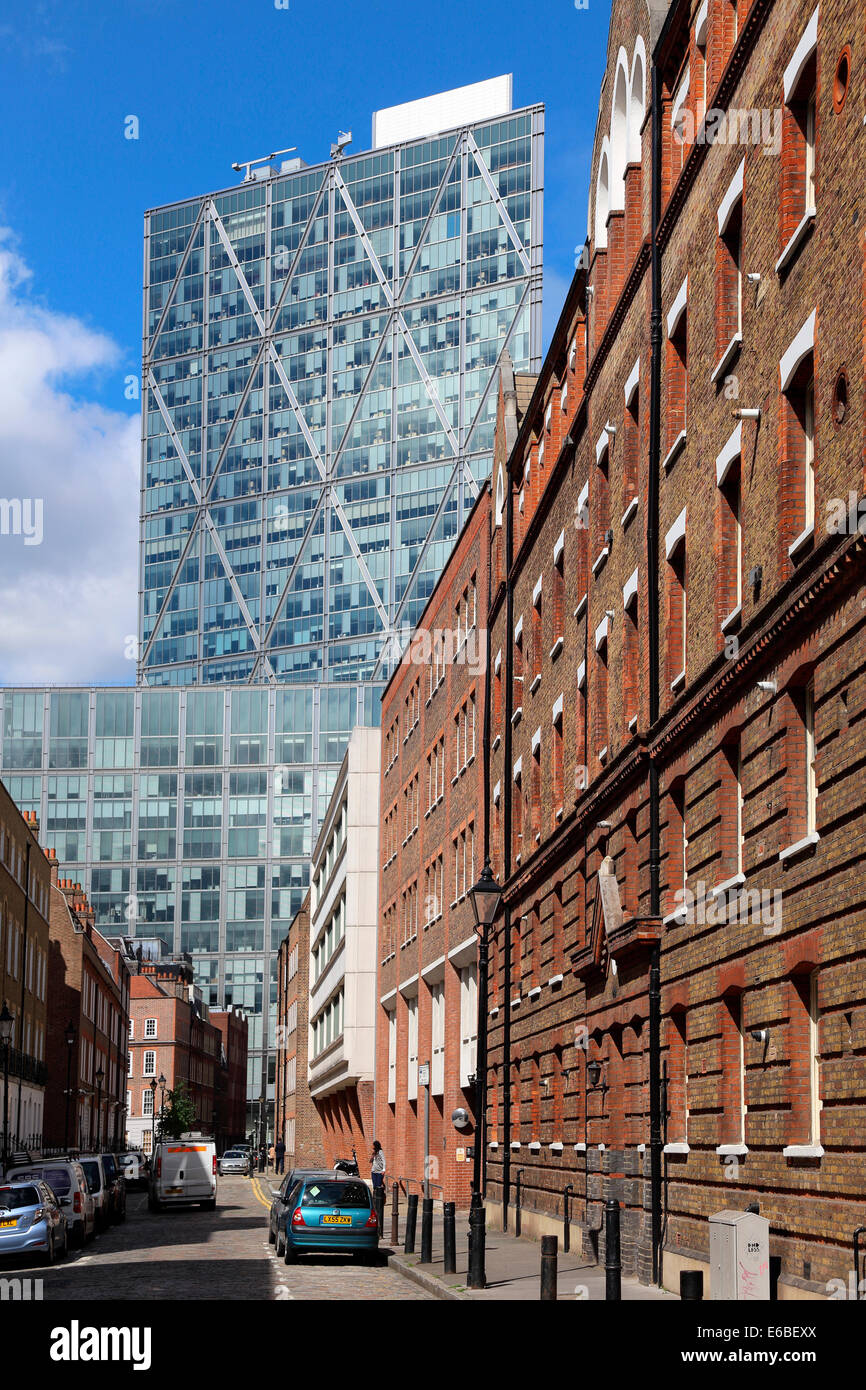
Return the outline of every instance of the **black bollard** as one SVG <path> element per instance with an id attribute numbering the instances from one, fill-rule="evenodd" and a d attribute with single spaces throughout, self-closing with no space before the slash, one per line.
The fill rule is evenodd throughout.
<path id="1" fill-rule="evenodd" d="M 606 1300 L 621 1301 L 620 1217 L 620 1207 L 617 1201 L 610 1199 L 605 1203 L 605 1242 L 606 1246 L 605 1257 Z"/>
<path id="2" fill-rule="evenodd" d="M 546 1235 L 541 1237 L 540 1300 L 545 1301 L 555 1301 L 557 1297 L 557 1259 L 558 1241 L 556 1236 Z"/>
<path id="3" fill-rule="evenodd" d="M 521 1232 L 521 1180 L 524 1169 L 520 1168 L 516 1170 L 515 1179 L 515 1186 L 516 1190 L 515 1201 L 515 1236 L 520 1238 Z"/>
<path id="4" fill-rule="evenodd" d="M 396 1245 L 399 1239 L 399 1184 L 395 1181 L 392 1186 L 391 1227 L 391 1244 Z"/>
<path id="5" fill-rule="evenodd" d="M 456 1273 L 456 1204 L 452 1202 L 443 1202 L 443 1239 L 444 1273 Z"/>
<path id="6" fill-rule="evenodd" d="M 417 1218 L 418 1194 L 408 1194 L 407 1201 L 406 1228 L 404 1246 L 404 1253 L 409 1254 L 414 1253 Z"/>
<path id="7" fill-rule="evenodd" d="M 425 1196 L 422 1201 L 421 1248 L 420 1263 L 425 1264 L 432 1262 L 433 1209 L 433 1199 Z"/>
<path id="8" fill-rule="evenodd" d="M 373 1202 L 379 1228 L 380 1238 L 383 1233 L 384 1224 L 385 1191 L 382 1187 L 373 1189 Z"/>

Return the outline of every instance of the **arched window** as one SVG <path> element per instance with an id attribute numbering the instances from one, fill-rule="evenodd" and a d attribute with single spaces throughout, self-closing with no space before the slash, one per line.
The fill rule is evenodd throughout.
<path id="1" fill-rule="evenodd" d="M 505 502 L 505 494 L 504 473 L 502 468 L 500 467 L 497 473 L 494 516 L 494 527 L 498 527 L 502 526 Z"/>
<path id="2" fill-rule="evenodd" d="M 595 250 L 607 248 L 607 221 L 610 209 L 610 177 L 609 148 L 606 136 L 602 146 L 597 182 L 595 218 Z"/>
<path id="3" fill-rule="evenodd" d="M 628 145 L 627 162 L 636 163 L 641 162 L 641 133 L 645 112 L 645 73 L 646 63 L 643 39 L 638 36 L 632 61 L 628 126 Z"/>
<path id="4" fill-rule="evenodd" d="M 611 114 L 610 143 L 611 166 L 610 171 L 610 207 L 618 211 L 624 207 L 625 199 L 624 175 L 628 156 L 629 94 L 629 81 L 627 60 L 624 48 L 620 50 L 617 62 L 614 96 Z"/>

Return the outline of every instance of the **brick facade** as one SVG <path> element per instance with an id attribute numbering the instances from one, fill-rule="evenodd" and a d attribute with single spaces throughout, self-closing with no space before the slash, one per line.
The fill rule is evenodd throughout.
<path id="1" fill-rule="evenodd" d="M 50 949 L 48 971 L 48 1063 L 51 1082 L 46 1098 L 44 1141 L 49 1146 L 69 1145 L 80 1149 L 121 1144 L 124 1140 L 130 1006 L 130 972 L 126 953 L 104 938 L 94 924 L 94 912 L 80 884 L 60 877 L 54 851 L 46 851 L 50 870 Z M 71 1022 L 74 1030 L 72 1045 L 67 1041 L 66 1030 Z M 67 1108 L 67 1075 L 70 1081 L 70 1100 Z"/>
<path id="2" fill-rule="evenodd" d="M 301 906 L 279 948 L 277 962 L 276 1072 L 275 1077 L 275 1138 L 282 1137 L 286 1146 L 285 1167 L 315 1167 L 324 1164 L 324 1137 L 321 1117 L 311 1098 L 307 1079 L 309 1007 L 309 892 Z"/>
<path id="3" fill-rule="evenodd" d="M 14 1020 L 9 1048 L 8 1147 L 39 1143 L 50 1101 L 48 1090 L 47 984 L 49 951 L 49 918 L 50 866 L 38 842 L 38 822 L 34 812 L 19 812 L 5 786 L 0 782 L 0 1008 L 4 1002 Z"/>
<path id="4" fill-rule="evenodd" d="M 602 1200 L 622 1201 L 624 1267 L 648 1281 L 653 1271 L 652 1201 L 664 1206 L 661 1260 L 670 1287 L 683 1265 L 708 1263 L 710 1212 L 757 1201 L 770 1222 L 772 1275 L 780 1297 L 825 1295 L 828 1280 L 846 1273 L 851 1231 L 865 1219 L 859 1115 L 863 1040 L 862 772 L 856 746 L 863 703 L 865 542 L 855 514 L 864 486 L 863 172 L 852 160 L 862 114 L 863 24 L 853 2 L 820 9 L 812 38 L 813 4 L 760 0 L 744 6 L 652 5 L 615 0 L 592 166 L 589 240 L 535 391 L 494 487 L 506 499 L 503 538 L 495 536 L 490 652 L 503 652 L 501 685 L 491 699 L 492 824 L 505 903 L 492 946 L 487 1191 L 491 1220 L 507 1219 L 520 1166 L 524 1203 L 555 1231 L 568 1182 L 587 1251 L 603 1250 Z M 660 99 L 657 339 L 653 340 L 651 77 L 656 65 Z M 652 1095 L 662 1102 L 660 1191 L 651 1184 Z M 651 984 L 657 969 L 661 987 L 658 1084 L 653 1084 Z M 836 59 L 849 46 L 850 89 L 841 102 Z M 713 143 L 700 135 L 723 111 L 731 136 Z"/>
<path id="5" fill-rule="evenodd" d="M 433 1196 L 468 1206 L 472 1168 L 468 1155 L 476 1138 L 473 1118 L 476 1020 L 475 970 L 477 951 L 469 891 L 484 863 L 484 803 L 482 737 L 485 704 L 491 491 L 485 484 L 382 699 L 382 834 L 379 909 L 375 1136 L 383 1145 L 389 1178 L 404 1178 L 414 1192 L 425 1176 L 424 1087 L 418 1083 L 418 1064 L 430 1063 L 430 1149 L 426 1172 Z M 459 1129 L 451 1120 L 454 1111 L 466 1111 L 470 1122 Z"/>

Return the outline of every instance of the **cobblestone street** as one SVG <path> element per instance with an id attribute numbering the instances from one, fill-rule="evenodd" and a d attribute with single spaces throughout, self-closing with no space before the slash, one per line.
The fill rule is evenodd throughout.
<path id="1" fill-rule="evenodd" d="M 51 1268 L 21 1263 L 3 1269 L 3 1275 L 42 1279 L 44 1301 L 109 1300 L 342 1300 L 427 1300 L 431 1296 L 388 1267 L 383 1250 L 380 1268 L 355 1265 L 351 1258 L 308 1259 L 291 1268 L 276 1259 L 268 1243 L 266 1218 L 269 1189 L 266 1179 L 220 1178 L 217 1208 L 211 1212 L 194 1207 L 159 1213 L 148 1212 L 145 1193 L 129 1193 L 126 1222 L 103 1233 L 95 1241 Z"/>

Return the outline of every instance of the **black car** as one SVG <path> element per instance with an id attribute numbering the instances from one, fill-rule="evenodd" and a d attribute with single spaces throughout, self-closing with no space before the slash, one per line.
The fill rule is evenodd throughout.
<path id="1" fill-rule="evenodd" d="M 293 1189 L 299 1182 L 309 1178 L 316 1178 L 333 1181 L 334 1177 L 333 1169 L 320 1168 L 310 1169 L 295 1168 L 288 1171 L 282 1181 L 280 1187 L 273 1197 L 269 1212 L 269 1242 L 276 1245 L 276 1254 L 283 1255 L 285 1251 L 285 1232 L 288 1209 L 288 1198 Z"/>
<path id="2" fill-rule="evenodd" d="M 118 1159 L 113 1153 L 101 1153 L 105 1176 L 108 1201 L 108 1220 L 112 1223 L 122 1222 L 126 1216 L 126 1180 L 119 1164 Z"/>

